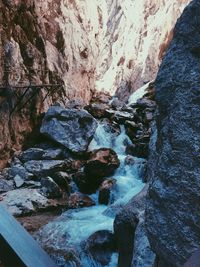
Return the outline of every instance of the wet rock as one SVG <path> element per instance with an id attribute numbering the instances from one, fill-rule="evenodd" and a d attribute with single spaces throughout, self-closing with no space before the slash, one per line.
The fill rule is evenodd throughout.
<path id="1" fill-rule="evenodd" d="M 111 149 L 103 148 L 99 149 L 98 149 L 91 152 L 90 153 L 89 159 L 85 165 L 84 170 L 79 172 L 74 175 L 74 180 L 79 188 L 81 192 L 89 194 L 93 193 L 98 189 L 104 178 L 104 177 L 112 175 L 120 163 L 116 153 Z"/>
<path id="2" fill-rule="evenodd" d="M 14 178 L 14 182 L 16 187 L 18 188 L 23 186 L 25 182 L 24 179 L 23 179 L 18 175 L 17 174 Z"/>
<path id="3" fill-rule="evenodd" d="M 98 177 L 102 178 L 113 174 L 116 169 L 118 168 L 120 163 L 116 153 L 112 149 L 104 148 L 99 148 L 101 149 L 97 149 L 91 152 L 90 155 L 89 159 L 86 164 L 84 170 L 86 174 L 87 175 L 91 177 Z"/>
<path id="4" fill-rule="evenodd" d="M 114 222 L 114 231 L 116 239 L 119 252 L 118 265 L 119 267 L 130 266 L 131 266 L 132 259 L 133 255 L 134 241 L 135 232 L 138 224 L 142 217 L 142 219 L 143 219 L 145 207 L 147 190 L 148 190 L 148 186 L 145 186 L 143 190 L 131 199 L 119 212 L 116 216 Z"/>
<path id="5" fill-rule="evenodd" d="M 167 263 L 167 266 L 182 266 L 191 255 L 194 252 L 199 248 L 200 240 L 199 230 L 200 214 L 199 198 L 200 186 L 199 180 L 200 176 L 200 112 L 200 77 L 199 70 L 200 66 L 199 55 L 195 53 L 193 49 L 199 47 L 200 41 L 200 35 L 197 29 L 200 27 L 200 8 L 199 1 L 194 0 L 187 7 L 178 21 L 175 27 L 173 40 L 168 50 L 161 66 L 155 83 L 156 91 L 156 99 L 158 107 L 156 117 L 156 125 L 151 142 L 151 146 L 152 150 L 150 154 L 148 168 L 150 186 L 146 211 L 146 226 L 149 240 L 152 247 L 160 259 Z"/>
<path id="6" fill-rule="evenodd" d="M 0 203 L 6 207 L 11 214 L 15 216 L 19 216 L 32 213 L 39 211 L 46 210 L 54 209 L 60 206 L 64 206 L 63 203 L 60 203 L 56 201 L 48 199 L 48 198 L 41 194 L 40 190 L 36 189 L 28 189 L 24 188 L 22 189 L 18 189 L 7 192 L 2 194 L 1 197 L 2 199 Z"/>
<path id="7" fill-rule="evenodd" d="M 135 164 L 135 160 L 133 156 L 129 155 L 125 158 L 125 165 L 130 165 L 128 166 L 133 165 Z"/>
<path id="8" fill-rule="evenodd" d="M 40 128 L 41 133 L 45 135 L 51 139 L 63 145 L 68 149 L 73 152 L 77 152 L 78 153 L 86 151 L 91 140 L 94 134 L 97 127 L 97 122 L 89 113 L 84 110 L 69 109 L 65 109 L 59 106 L 52 106 L 48 111 L 45 116 L 42 123 L 41 130 Z"/>
<path id="9" fill-rule="evenodd" d="M 71 181 L 71 179 L 68 173 L 64 172 L 56 172 L 52 177 L 52 178 L 55 182 L 60 188 L 68 193 L 70 193 L 70 188 L 69 184 Z"/>
<path id="10" fill-rule="evenodd" d="M 58 185 L 54 181 L 51 177 L 46 177 L 41 179 L 41 184 L 43 193 L 49 198 L 58 198 L 62 197 L 62 192 Z"/>
<path id="11" fill-rule="evenodd" d="M 112 192 L 114 189 L 116 185 L 116 179 L 112 178 L 109 178 L 102 182 L 102 183 L 99 189 L 99 193 L 98 200 L 99 204 L 102 204 L 107 205 L 113 201 L 112 196 Z"/>
<path id="12" fill-rule="evenodd" d="M 135 231 L 134 244 L 133 257 L 131 265 L 131 267 L 154 267 L 155 265 L 156 256 L 151 249 L 147 236 L 145 226 L 144 220 L 142 220 L 138 223 L 137 227 Z"/>
<path id="13" fill-rule="evenodd" d="M 103 266 L 104 266 L 108 265 L 111 259 L 111 256 L 112 254 L 116 249 L 114 236 L 112 232 L 107 230 L 100 230 L 91 235 L 84 244 L 84 248 L 86 251 L 92 258 Z"/>
<path id="14" fill-rule="evenodd" d="M 7 180 L 0 178 L 0 193 L 6 192 L 14 189 L 14 185 L 13 181 L 9 180 Z"/>
<path id="15" fill-rule="evenodd" d="M 135 144 L 133 144 L 128 146 L 126 150 L 127 153 L 132 155 L 136 157 L 143 158 L 148 158 L 149 152 L 149 147 L 148 142 L 142 143 L 144 142 L 139 142 Z"/>
<path id="16" fill-rule="evenodd" d="M 56 172 L 68 169 L 71 165 L 71 161 L 63 160 L 33 160 L 26 162 L 24 165 L 25 168 L 28 172 L 32 173 L 38 177 L 52 175 Z"/>
<path id="17" fill-rule="evenodd" d="M 73 209 L 79 208 L 88 207 L 95 205 L 95 203 L 89 196 L 79 193 L 73 193 L 75 194 L 71 194 L 68 200 L 68 208 Z"/>

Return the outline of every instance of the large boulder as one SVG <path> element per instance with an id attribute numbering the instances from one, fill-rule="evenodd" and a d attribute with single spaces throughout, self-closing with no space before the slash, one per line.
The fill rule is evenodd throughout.
<path id="1" fill-rule="evenodd" d="M 116 249 L 116 245 L 114 236 L 112 232 L 107 230 L 101 230 L 94 233 L 84 242 L 83 243 L 84 249 L 86 252 L 86 254 L 88 254 L 96 261 L 102 266 L 108 266 L 109 263 L 111 259 L 112 254 Z"/>
<path id="2" fill-rule="evenodd" d="M 40 132 L 60 144 L 61 144 L 71 151 L 79 153 L 86 151 L 91 140 L 94 134 L 97 127 L 97 123 L 95 119 L 85 110 L 70 109 L 65 109 L 59 105 L 50 107 L 43 120 L 42 125 L 40 129 Z"/>
<path id="3" fill-rule="evenodd" d="M 81 192 L 89 194 L 94 193 L 99 187 L 103 181 L 106 176 L 109 176 L 113 174 L 116 169 L 117 168 L 118 168 L 120 163 L 116 153 L 111 149 L 105 148 L 100 148 L 102 149 L 97 149 L 90 152 L 89 158 L 85 165 L 84 170 L 79 172 L 74 175 L 74 179 Z"/>
<path id="4" fill-rule="evenodd" d="M 30 173 L 31 173 L 38 177 L 51 175 L 59 171 L 70 169 L 71 163 L 71 161 L 69 160 L 30 160 L 24 164 L 25 169 Z"/>
<path id="5" fill-rule="evenodd" d="M 89 176 L 100 177 L 105 177 L 113 174 L 115 170 L 119 167 L 120 163 L 120 162 L 116 153 L 116 152 L 111 149 L 105 148 L 101 148 L 99 149 L 93 150 L 90 154 L 89 160 L 87 162 L 84 169 L 85 173 Z"/>
<path id="6" fill-rule="evenodd" d="M 118 263 L 118 267 L 131 267 L 132 258 L 135 252 L 134 241 L 136 230 L 140 221 L 144 220 L 144 213 L 146 201 L 146 197 L 148 186 L 145 186 L 142 191 L 135 196 L 123 207 L 118 207 L 119 211 L 116 216 L 114 222 L 114 231 L 118 249 L 119 253 Z M 137 242 L 137 247 L 139 243 L 142 248 L 143 237 L 140 241 L 138 237 Z"/>
<path id="7" fill-rule="evenodd" d="M 165 260 L 166 266 L 181 266 L 199 246 L 200 242 L 199 226 L 200 224 L 200 207 L 199 203 L 200 191 L 200 104 L 200 24 L 200 5 L 199 0 L 194 0 L 184 11 L 175 28 L 173 40 L 163 61 L 156 80 L 156 99 L 158 107 L 156 119 L 156 126 L 151 141 L 151 150 L 148 167 L 149 180 L 151 180 L 146 211 L 146 223 L 147 231 L 151 246 L 161 260 Z"/>
<path id="8" fill-rule="evenodd" d="M 54 210 L 60 206 L 60 207 L 64 207 L 64 202 L 60 201 L 49 199 L 40 192 L 40 190 L 36 189 L 28 189 L 24 188 L 22 189 L 18 189 L 7 192 L 2 194 L 1 196 L 0 203 L 5 206 L 12 215 L 17 216 L 27 215 L 31 213 L 34 213 L 40 211 L 50 210 Z"/>

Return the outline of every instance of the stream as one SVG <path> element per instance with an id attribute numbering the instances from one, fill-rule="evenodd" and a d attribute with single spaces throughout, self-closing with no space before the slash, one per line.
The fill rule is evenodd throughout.
<path id="1" fill-rule="evenodd" d="M 131 142 L 125 132 L 124 126 L 120 125 L 120 132 L 116 137 L 116 133 L 108 130 L 109 129 L 104 122 L 99 122 L 99 124 L 94 137 L 89 146 L 89 150 L 92 150 L 104 147 L 113 149 L 118 155 L 121 164 L 112 177 L 116 178 L 116 188 L 111 196 L 112 201 L 110 205 L 98 205 L 98 192 L 89 196 L 95 201 L 96 205 L 91 207 L 78 209 L 69 210 L 63 213 L 60 217 L 44 226 L 39 232 L 36 237 L 43 246 L 52 247 L 61 253 L 55 256 L 58 266 L 71 267 L 81 266 L 85 267 L 99 267 L 103 266 L 99 262 L 95 262 L 90 256 L 82 251 L 81 247 L 82 241 L 87 240 L 88 237 L 95 232 L 101 230 L 108 230 L 113 231 L 113 223 L 118 207 L 121 207 L 125 204 L 135 195 L 141 191 L 144 186 L 141 178 L 145 161 L 144 159 L 132 157 L 132 163 L 127 164 L 126 157 L 127 157 L 126 148 Z M 106 267 L 116 267 L 118 255 L 117 253 L 113 253 L 110 263 Z M 68 259 L 66 264 L 66 257 L 61 257 L 60 254 L 67 251 L 67 255 L 72 254 L 72 259 Z M 74 254 L 79 256 L 81 260 L 81 265 L 79 265 L 74 258 Z"/>

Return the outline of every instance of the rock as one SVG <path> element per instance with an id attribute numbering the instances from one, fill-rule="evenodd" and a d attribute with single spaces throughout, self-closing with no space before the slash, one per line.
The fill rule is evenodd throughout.
<path id="1" fill-rule="evenodd" d="M 97 122 L 89 113 L 84 110 L 69 109 L 65 109 L 60 106 L 53 106 L 50 107 L 43 120 L 40 132 L 45 135 L 51 139 L 64 146 L 68 149 L 73 152 L 80 153 L 86 151 L 90 142 L 91 141 L 97 127 Z"/>
<path id="2" fill-rule="evenodd" d="M 68 208 L 73 209 L 79 208 L 88 207 L 95 205 L 95 203 L 89 196 L 79 193 L 73 193 L 75 194 L 71 194 L 68 200 Z"/>
<path id="3" fill-rule="evenodd" d="M 24 165 L 25 169 L 29 172 L 32 173 L 38 177 L 52 175 L 56 172 L 66 170 L 71 167 L 71 161 L 63 160 L 33 160 L 26 162 Z"/>
<path id="4" fill-rule="evenodd" d="M 41 179 L 41 184 L 43 193 L 49 198 L 58 198 L 62 197 L 62 194 L 61 190 L 58 185 L 54 181 L 51 177 L 46 177 Z"/>
<path id="5" fill-rule="evenodd" d="M 114 236 L 112 232 L 107 230 L 101 230 L 92 234 L 84 243 L 84 250 L 86 250 L 86 253 L 90 255 L 90 258 L 92 255 L 92 258 L 103 266 L 107 266 L 109 263 L 111 259 L 112 254 L 116 249 Z"/>
<path id="6" fill-rule="evenodd" d="M 20 164 L 16 164 L 18 165 L 12 165 L 8 170 L 8 176 L 10 179 L 14 179 L 15 176 L 18 175 L 23 179 L 25 180 L 29 180 L 34 179 L 34 175 L 32 173 L 28 172 L 26 168 L 22 165 Z"/>
<path id="7" fill-rule="evenodd" d="M 136 157 L 143 158 L 148 158 L 149 152 L 149 147 L 148 142 L 142 143 L 144 142 L 139 142 L 128 146 L 126 150 L 126 153 L 130 154 Z"/>
<path id="8" fill-rule="evenodd" d="M 106 110 L 109 109 L 110 106 L 108 104 L 98 103 L 94 103 L 92 104 L 91 104 L 85 107 L 86 110 L 94 117 L 99 119 L 104 118 L 106 118 Z"/>
<path id="9" fill-rule="evenodd" d="M 101 148 L 99 149 L 93 150 L 90 154 L 89 159 L 86 164 L 84 170 L 86 174 L 87 175 L 91 177 L 99 177 L 101 178 L 112 175 L 117 168 L 119 167 L 120 163 L 118 158 L 116 152 L 111 149 L 105 148 Z"/>
<path id="10" fill-rule="evenodd" d="M 134 244 L 133 257 L 131 265 L 131 267 L 154 267 L 155 265 L 156 255 L 152 252 L 147 236 L 145 226 L 145 224 L 143 220 L 141 220 L 138 224 L 136 229 L 135 231 Z"/>
<path id="11" fill-rule="evenodd" d="M 111 96 L 109 93 L 110 92 L 105 92 L 99 91 L 101 92 L 96 91 L 94 95 L 92 96 L 91 103 L 96 103 L 109 104 L 110 101 L 112 97 Z"/>
<path id="12" fill-rule="evenodd" d="M 128 121 L 134 120 L 134 114 L 132 112 L 130 113 L 126 111 L 122 111 L 122 110 L 117 111 L 109 109 L 107 109 L 106 112 L 106 117 L 110 118 L 112 120 L 116 121 L 117 123 L 124 124 L 126 120 L 130 120 Z"/>
<path id="13" fill-rule="evenodd" d="M 155 101 L 151 100 L 146 97 L 145 97 L 138 99 L 136 103 L 136 104 L 131 105 L 134 107 L 137 107 L 142 109 L 151 108 L 156 108 L 156 104 Z"/>
<path id="14" fill-rule="evenodd" d="M 74 180 L 79 188 L 80 191 L 84 193 L 90 194 L 95 192 L 99 187 L 105 177 L 108 176 L 112 175 L 120 163 L 116 153 L 111 149 L 105 148 L 100 148 L 102 149 L 97 149 L 91 152 L 90 151 L 89 159 L 86 163 L 84 169 L 84 171 L 77 172 L 74 176 Z"/>
<path id="15" fill-rule="evenodd" d="M 113 190 L 114 190 L 116 183 L 116 179 L 112 178 L 109 178 L 102 182 L 102 183 L 99 189 L 99 190 L 98 200 L 99 204 L 109 205 L 107 204 L 112 203 L 113 200 L 111 196 Z"/>
<path id="16" fill-rule="evenodd" d="M 199 72 L 200 64 L 198 53 L 194 53 L 194 48 L 199 47 L 200 41 L 200 35 L 198 30 L 200 26 L 200 8 L 199 1 L 194 0 L 187 7 L 178 21 L 175 28 L 173 40 L 168 50 L 161 66 L 155 83 L 156 93 L 156 100 L 158 107 L 156 117 L 156 123 L 150 145 L 151 149 L 148 166 L 148 174 L 150 182 L 150 186 L 146 211 L 146 225 L 148 237 L 152 248 L 158 256 L 159 259 L 166 263 L 166 266 L 173 266 L 177 267 L 182 266 L 191 255 L 194 252 L 199 248 L 200 240 L 199 230 L 200 214 L 199 198 L 200 188 L 199 177 L 200 179 L 200 110 L 200 76 Z"/>
<path id="17" fill-rule="evenodd" d="M 64 153 L 62 149 L 56 148 L 58 149 L 52 148 L 48 148 L 50 149 L 45 150 L 43 156 L 42 154 L 42 159 L 45 160 L 60 160 L 64 159 Z"/>
<path id="18" fill-rule="evenodd" d="M 67 102 L 66 107 L 69 109 L 80 109 L 84 108 L 86 104 L 85 101 L 84 102 L 82 98 L 75 98 L 77 99 L 70 100 Z"/>
<path id="19" fill-rule="evenodd" d="M 6 192 L 14 189 L 14 186 L 13 181 L 10 180 L 0 179 L 0 193 Z"/>
<path id="20" fill-rule="evenodd" d="M 18 188 L 23 186 L 25 182 L 19 175 L 16 175 L 14 178 L 14 182 L 16 187 Z"/>
<path id="21" fill-rule="evenodd" d="M 39 148 L 30 148 L 30 149 L 23 151 L 19 156 L 19 158 L 23 163 L 31 160 L 38 160 L 42 159 L 43 153 L 44 155 L 44 150 Z"/>
<path id="22" fill-rule="evenodd" d="M 23 85 L 29 84 L 29 79 L 23 70 L 33 69 L 30 74 L 33 84 L 37 85 L 45 82 L 55 84 L 50 91 L 43 105 L 41 97 L 32 98 L 25 106 L 23 112 L 23 118 L 17 108 L 13 114 L 13 120 L 9 122 L 9 106 L 5 100 L 5 90 L 1 91 L 0 130 L 0 140 L 2 144 L 0 152 L 0 164 L 6 164 L 14 149 L 19 150 L 27 137 L 27 133 L 37 124 L 41 114 L 48 106 L 56 101 L 66 104 L 67 100 L 80 98 L 88 103 L 94 93 L 93 87 L 99 91 L 106 91 L 113 95 L 117 88 L 126 88 L 121 95 L 122 100 L 135 89 L 139 88 L 146 81 L 152 80 L 156 75 L 160 62 L 173 35 L 172 30 L 177 19 L 181 13 L 185 5 L 192 0 L 177 1 L 179 0 L 163 1 L 152 0 L 150 4 L 147 0 L 133 1 L 122 0 L 119 5 L 113 5 L 111 1 L 102 6 L 103 1 L 95 2 L 93 6 L 88 6 L 87 2 L 80 1 L 73 5 L 71 0 L 69 5 L 61 7 L 59 1 L 54 2 L 54 7 L 52 12 L 51 2 L 41 1 L 32 6 L 30 0 L 25 2 L 20 10 L 21 1 L 3 0 L 2 5 L 2 36 L 10 36 L 0 46 L 0 51 L 6 55 L 5 59 L 13 71 L 9 78 L 10 85 L 19 85 L 15 75 L 21 77 L 20 84 L 23 80 Z M 126 12 L 138 10 L 138 16 L 128 16 Z M 0 73 L 4 74 L 4 63 L 0 68 Z M 70 26 L 66 28 L 66 20 Z M 15 138 L 13 138 L 13 128 L 15 132 Z M 145 55 L 140 51 L 146 51 Z M 25 21 L 29 22 L 27 27 Z M 9 30 L 6 25 L 10 25 Z M 135 44 L 129 46 L 126 44 Z"/>
<path id="23" fill-rule="evenodd" d="M 52 178 L 57 185 L 62 189 L 68 193 L 70 193 L 70 188 L 69 183 L 71 182 L 71 178 L 70 178 L 69 174 L 68 174 L 65 172 L 56 172 L 52 177 Z"/>
<path id="24" fill-rule="evenodd" d="M 134 241 L 135 232 L 138 224 L 141 219 L 143 219 L 146 201 L 146 196 L 148 188 L 148 185 L 144 187 L 142 191 L 132 198 L 124 207 L 120 209 L 119 213 L 116 216 L 114 222 L 114 232 L 116 239 L 117 244 L 119 253 L 118 264 L 119 267 L 122 267 L 127 266 L 127 267 L 131 266 L 132 259 L 133 255 Z"/>
<path id="25" fill-rule="evenodd" d="M 135 160 L 133 156 L 129 155 L 125 158 L 125 165 L 130 165 L 128 166 L 133 165 L 135 164 Z"/>
<path id="26" fill-rule="evenodd" d="M 7 192 L 1 195 L 2 199 L 1 204 L 5 206 L 12 215 L 17 216 L 25 215 L 36 212 L 41 211 L 53 209 L 64 206 L 62 202 L 59 203 L 58 201 L 51 200 L 47 198 L 43 195 L 41 193 L 38 189 L 28 189 L 22 188 L 24 189 L 18 189 Z"/>

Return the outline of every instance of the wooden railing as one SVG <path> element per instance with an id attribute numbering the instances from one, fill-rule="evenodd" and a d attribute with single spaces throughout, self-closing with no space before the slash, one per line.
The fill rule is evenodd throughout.
<path id="1" fill-rule="evenodd" d="M 14 217 L 10 215 L 2 205 L 0 205 L 0 258 L 2 262 L 4 267 L 56 267 L 56 265 L 47 254 L 30 235 L 15 219 Z"/>

